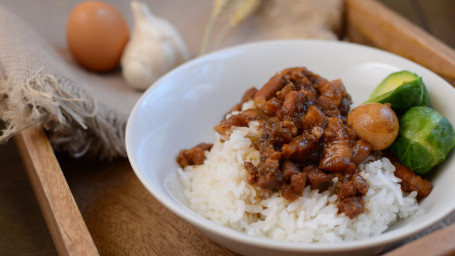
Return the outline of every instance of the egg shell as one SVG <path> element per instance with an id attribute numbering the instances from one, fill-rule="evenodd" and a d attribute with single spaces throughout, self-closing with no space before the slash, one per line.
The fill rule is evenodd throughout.
<path id="1" fill-rule="evenodd" d="M 104 72 L 112 70 L 118 66 L 121 58 L 122 53 L 129 39 L 129 31 L 127 23 L 121 13 L 113 6 L 103 2 L 95 1 L 88 1 L 80 4 L 75 7 L 70 14 L 67 24 L 67 40 L 70 51 L 78 63 L 90 70 L 98 72 Z"/>

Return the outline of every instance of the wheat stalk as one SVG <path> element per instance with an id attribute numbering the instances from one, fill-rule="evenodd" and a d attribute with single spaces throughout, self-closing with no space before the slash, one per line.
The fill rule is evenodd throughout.
<path id="1" fill-rule="evenodd" d="M 214 44 L 215 48 L 217 48 L 230 30 L 239 24 L 244 20 L 253 14 L 260 4 L 262 0 L 215 0 L 213 8 L 208 22 L 204 31 L 203 41 L 201 47 L 200 51 L 200 55 L 206 53 L 214 25 L 215 25 L 219 17 L 228 11 L 233 5 L 235 6 L 233 10 L 232 14 L 229 18 L 229 23 L 222 28 L 217 36 Z"/>
<path id="2" fill-rule="evenodd" d="M 236 6 L 229 20 L 229 23 L 223 27 L 220 31 L 214 44 L 215 48 L 218 48 L 224 38 L 225 38 L 229 31 L 238 25 L 253 14 L 261 4 L 262 0 L 241 0 L 236 2 Z"/>
<path id="3" fill-rule="evenodd" d="M 211 13 L 209 20 L 204 31 L 203 41 L 201 47 L 200 51 L 200 55 L 204 54 L 207 50 L 208 44 L 211 34 L 213 27 L 218 19 L 221 15 L 222 13 L 226 11 L 234 0 L 215 0 L 214 2 L 214 6 Z"/>

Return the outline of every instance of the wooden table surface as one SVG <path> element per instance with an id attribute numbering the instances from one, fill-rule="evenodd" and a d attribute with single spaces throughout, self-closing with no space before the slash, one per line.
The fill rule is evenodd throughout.
<path id="1" fill-rule="evenodd" d="M 26 174 L 25 170 L 14 142 L 10 141 L 5 145 L 0 145 L 0 230 L 2 234 L 0 238 L 0 255 L 58 255 L 52 241 Z M 90 211 L 94 210 L 89 207 L 95 204 L 110 206 L 105 208 L 105 221 L 88 217 L 86 221 L 95 242 L 100 239 L 110 239 L 100 242 L 118 244 L 119 247 L 114 246 L 108 251 L 99 251 L 103 255 L 118 255 L 126 248 L 121 248 L 122 237 L 102 237 L 97 235 L 97 229 L 106 229 L 111 225 L 110 221 L 114 219 L 121 222 L 135 216 L 128 216 L 116 215 L 116 207 L 124 207 L 129 204 L 134 205 L 150 199 L 141 198 L 143 186 L 133 191 L 124 191 L 118 185 L 127 182 L 140 186 L 138 180 L 129 173 L 116 175 L 121 181 L 112 180 L 108 183 L 100 183 L 96 186 L 88 187 L 84 186 L 86 179 L 95 179 L 102 180 L 103 176 L 108 174 L 110 170 L 103 163 L 90 163 L 91 165 L 99 164 L 99 171 L 88 174 L 80 171 L 86 163 L 59 156 L 69 184 L 77 202 L 87 202 L 88 195 L 98 195 L 90 200 L 97 200 L 88 204 L 78 204 L 83 215 L 90 216 Z M 455 8 L 455 1 L 451 0 L 379 0 L 388 6 L 438 38 L 455 49 L 455 34 L 453 30 L 455 23 L 455 17 L 452 12 Z M 137 200 L 126 203 L 103 202 L 104 195 L 120 190 L 129 197 L 136 196 Z M 134 230 L 144 228 L 137 224 L 124 221 L 121 226 L 126 235 L 135 237 L 135 239 L 146 239 L 142 237 L 136 237 Z M 229 254 L 224 248 L 214 247 L 210 254 Z M 195 240 L 204 240 L 204 243 L 210 243 L 205 236 L 200 235 L 187 240 L 189 244 Z M 125 159 L 118 159 L 114 164 L 128 166 L 129 162 Z M 163 214 L 159 209 L 150 207 L 150 214 L 155 215 Z M 147 226 L 153 226 L 159 229 L 164 227 L 159 223 L 147 223 Z M 182 233 L 177 235 L 184 236 L 187 227 L 181 224 Z M 161 239 L 165 239 L 168 234 L 163 230 Z M 163 248 L 171 254 L 174 248 Z M 188 251 L 188 255 L 197 255 L 197 252 Z M 172 222 L 175 216 L 168 216 L 167 219 Z M 115 200 L 122 201 L 121 196 Z M 98 211 L 104 207 L 97 207 Z M 140 250 L 134 254 L 141 254 Z"/>

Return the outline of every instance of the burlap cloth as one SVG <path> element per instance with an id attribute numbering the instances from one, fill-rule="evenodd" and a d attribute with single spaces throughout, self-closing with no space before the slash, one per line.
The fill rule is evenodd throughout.
<path id="1" fill-rule="evenodd" d="M 68 52 L 65 37 L 66 20 L 73 7 L 81 1 L 73 0 L 1 0 L 0 6 L 0 116 L 7 125 L 0 136 L 0 140 L 5 140 L 23 129 L 34 126 L 43 127 L 47 132 L 52 145 L 56 151 L 64 151 L 75 157 L 91 155 L 103 158 L 126 156 L 124 135 L 127 118 L 135 103 L 139 99 L 141 92 L 130 89 L 122 78 L 119 70 L 106 74 L 100 74 L 89 72 L 78 66 Z M 266 39 L 293 38 L 322 38 L 336 41 L 336 31 L 341 23 L 341 0 L 264 0 L 255 14 L 230 33 L 219 47 Z M 204 28 L 210 14 L 213 2 L 209 0 L 177 0 L 171 1 L 161 0 L 145 1 L 150 7 L 153 13 L 172 22 L 180 32 L 189 49 L 191 57 L 196 57 L 199 52 Z M 455 213 L 452 214 L 432 227 L 396 245 L 402 244 L 455 222 Z M 128 1 L 112 0 L 109 2 L 122 11 L 131 29 L 133 25 Z"/>

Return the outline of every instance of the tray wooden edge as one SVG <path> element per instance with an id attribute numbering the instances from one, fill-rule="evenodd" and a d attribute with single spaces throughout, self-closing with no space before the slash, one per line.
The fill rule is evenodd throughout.
<path id="1" fill-rule="evenodd" d="M 454 241 L 455 235 L 455 223 L 440 230 L 434 232 L 417 240 L 410 243 L 404 245 L 383 255 L 386 256 L 397 256 L 420 255 L 455 255 L 455 245 Z"/>
<path id="2" fill-rule="evenodd" d="M 79 210 L 49 141 L 44 131 L 39 128 L 30 128 L 20 132 L 15 136 L 15 140 L 27 171 L 28 175 L 46 222 L 59 255 L 99 255 L 98 251 Z"/>
<path id="3" fill-rule="evenodd" d="M 345 35 L 349 41 L 369 45 L 386 50 L 414 61 L 426 67 L 445 78 L 450 84 L 455 85 L 455 51 L 436 38 L 399 15 L 382 4 L 373 0 L 345 0 Z"/>

